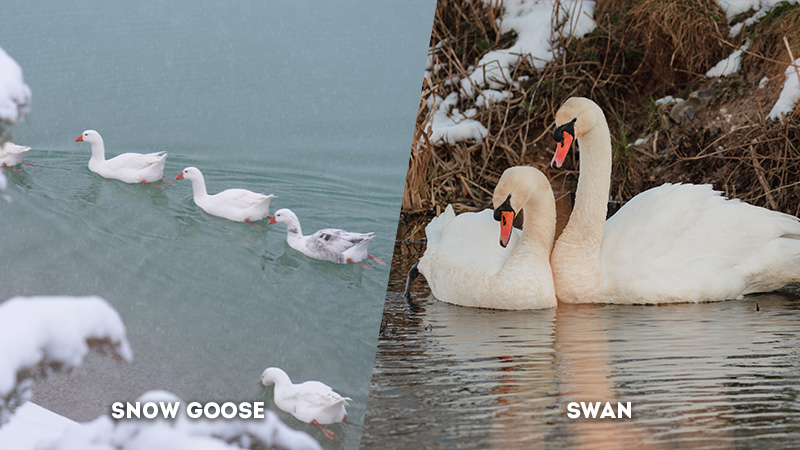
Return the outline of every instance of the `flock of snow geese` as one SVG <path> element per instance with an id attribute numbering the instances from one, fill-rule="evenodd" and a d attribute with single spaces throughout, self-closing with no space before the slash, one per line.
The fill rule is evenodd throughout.
<path id="1" fill-rule="evenodd" d="M 269 205 L 275 195 L 266 195 L 243 189 L 230 189 L 214 194 L 208 194 L 202 172 L 195 167 L 187 167 L 177 175 L 176 180 L 191 180 L 194 203 L 208 214 L 239 222 L 245 222 L 262 229 L 256 222 L 269 218 L 268 224 L 281 223 L 287 225 L 287 242 L 290 247 L 311 258 L 342 264 L 351 263 L 368 268 L 372 268 L 360 262 L 370 257 L 376 264 L 385 265 L 382 260 L 368 253 L 368 246 L 375 233 L 359 233 L 330 228 L 322 229 L 311 235 L 303 235 L 298 218 L 290 209 L 279 209 L 273 216 L 269 216 Z M 346 421 L 346 407 L 350 398 L 341 396 L 330 387 L 318 381 L 308 381 L 298 384 L 293 384 L 287 374 L 279 368 L 269 367 L 262 373 L 262 382 L 264 386 L 274 385 L 274 401 L 277 407 L 292 415 L 301 421 L 315 425 L 330 439 L 335 439 L 335 433 L 321 426 Z M 88 165 L 90 170 L 105 178 L 131 183 L 142 183 L 161 188 L 165 186 L 151 183 L 162 182 L 170 184 L 175 183 L 162 177 L 167 156 L 165 152 L 143 154 L 139 153 L 124 153 L 106 160 L 103 138 L 96 130 L 86 130 L 74 141 L 90 143 L 92 153 Z M 29 147 L 7 142 L 0 146 L 0 165 L 14 171 L 23 172 L 13 167 L 24 163 L 23 158 Z M 0 171 L 0 193 L 7 188 L 7 179 Z M 0 200 L 8 200 L 4 195 Z"/>

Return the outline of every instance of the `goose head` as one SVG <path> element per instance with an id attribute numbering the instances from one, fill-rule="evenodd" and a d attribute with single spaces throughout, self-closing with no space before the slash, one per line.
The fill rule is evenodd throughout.
<path id="1" fill-rule="evenodd" d="M 290 209 L 284 208 L 285 209 L 280 209 L 273 215 L 268 223 L 268 225 L 277 223 L 281 223 L 289 225 L 295 224 L 299 222 L 297 217 Z"/>
<path id="2" fill-rule="evenodd" d="M 288 376 L 282 369 L 275 367 L 269 367 L 262 372 L 261 379 L 262 385 L 266 387 L 273 384 L 286 384 L 287 382 L 291 382 Z"/>
<path id="3" fill-rule="evenodd" d="M 494 217 L 501 225 L 500 245 L 505 248 L 508 244 L 513 230 L 513 222 L 516 216 L 532 198 L 536 198 L 549 189 L 549 181 L 538 169 L 528 166 L 517 166 L 505 170 L 495 188 L 493 198 Z"/>
<path id="4" fill-rule="evenodd" d="M 202 174 L 198 168 L 194 167 L 187 167 L 174 179 L 179 180 L 185 179 L 190 180 L 202 180 L 203 178 Z"/>
<path id="5" fill-rule="evenodd" d="M 102 138 L 98 132 L 94 130 L 86 130 L 79 136 L 75 140 L 75 142 L 87 142 L 91 144 L 99 143 L 103 142 Z"/>
<path id="6" fill-rule="evenodd" d="M 556 113 L 555 118 L 555 127 L 553 133 L 553 137 L 557 144 L 557 148 L 554 156 L 551 162 L 551 167 L 561 167 L 566 156 L 574 140 L 578 139 L 596 126 L 599 120 L 603 115 L 602 110 L 592 100 L 581 97 L 573 97 L 566 100 Z"/>

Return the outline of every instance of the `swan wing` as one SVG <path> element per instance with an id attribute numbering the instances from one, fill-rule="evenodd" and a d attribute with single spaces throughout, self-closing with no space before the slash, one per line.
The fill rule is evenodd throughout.
<path id="1" fill-rule="evenodd" d="M 800 261 L 800 221 L 792 216 L 747 204 L 738 200 L 728 200 L 709 185 L 665 184 L 637 195 L 606 222 L 601 255 L 606 280 L 621 286 L 627 285 L 644 293 L 651 292 L 653 296 L 660 296 L 723 300 L 767 288 L 771 281 L 755 279 L 767 272 L 784 271 L 777 266 L 789 264 L 797 268 Z M 776 254 L 777 247 L 790 249 Z"/>

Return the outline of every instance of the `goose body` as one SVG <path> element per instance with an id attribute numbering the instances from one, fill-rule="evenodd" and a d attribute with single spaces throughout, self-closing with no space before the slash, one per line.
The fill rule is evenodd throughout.
<path id="1" fill-rule="evenodd" d="M 342 422 L 346 416 L 346 407 L 351 398 L 341 396 L 330 387 L 318 381 L 308 381 L 294 385 L 287 374 L 281 368 L 271 367 L 264 370 L 261 377 L 263 386 L 275 385 L 274 392 L 274 401 L 276 406 L 282 410 L 292 415 L 300 421 L 313 424 L 320 428 L 330 439 L 336 438 L 331 431 L 324 428 L 320 425 Z"/>
<path id="2" fill-rule="evenodd" d="M 714 301 L 739 298 L 750 293 L 769 292 L 800 280 L 800 220 L 792 216 L 723 197 L 709 185 L 667 184 L 648 190 L 634 197 L 609 219 L 605 221 L 611 170 L 611 151 L 610 134 L 603 111 L 593 101 L 583 98 L 571 98 L 557 111 L 554 138 L 562 141 L 553 160 L 558 166 L 563 161 L 572 138 L 581 140 L 580 173 L 574 208 L 566 228 L 555 245 L 551 258 L 558 300 L 570 303 L 666 303 Z"/>
<path id="3" fill-rule="evenodd" d="M 374 258 L 368 252 L 369 241 L 374 237 L 374 233 L 359 233 L 330 228 L 322 229 L 309 236 L 303 236 L 298 217 L 290 210 L 285 208 L 276 211 L 269 224 L 282 223 L 287 226 L 287 242 L 290 247 L 312 258 L 342 264 L 350 262 L 357 263 L 368 257 Z"/>
<path id="4" fill-rule="evenodd" d="M 267 217 L 269 213 L 269 204 L 274 195 L 266 195 L 243 189 L 228 189 L 212 195 L 208 195 L 203 175 L 198 168 L 192 167 L 186 167 L 175 179 L 186 179 L 191 181 L 193 192 L 193 199 L 196 205 L 209 214 L 238 222 L 248 222 L 261 220 Z"/>
<path id="5" fill-rule="evenodd" d="M 516 310 L 549 308 L 557 305 L 549 260 L 555 229 L 555 202 L 549 182 L 541 172 L 531 167 L 514 167 L 505 171 L 497 185 L 493 197 L 494 211 L 488 209 L 477 213 L 463 213 L 457 216 L 450 205 L 426 227 L 427 244 L 425 252 L 418 265 L 419 272 L 424 275 L 435 298 L 441 301 L 463 306 Z M 512 229 L 513 216 L 523 209 L 526 213 L 523 230 Z M 503 226 L 495 217 L 506 221 Z M 511 214 L 503 219 L 502 213 Z"/>
<path id="6" fill-rule="evenodd" d="M 92 154 L 88 166 L 90 170 L 105 178 L 114 179 L 129 183 L 151 183 L 161 180 L 167 156 L 165 152 L 143 154 L 137 153 L 124 153 L 107 160 L 105 158 L 104 142 L 99 133 L 93 130 L 86 130 L 74 141 L 79 142 L 90 142 Z"/>
<path id="7" fill-rule="evenodd" d="M 19 165 L 22 161 L 25 153 L 29 151 L 32 148 L 28 146 L 22 146 L 15 144 L 12 142 L 4 142 L 0 147 L 0 166 L 9 167 Z"/>

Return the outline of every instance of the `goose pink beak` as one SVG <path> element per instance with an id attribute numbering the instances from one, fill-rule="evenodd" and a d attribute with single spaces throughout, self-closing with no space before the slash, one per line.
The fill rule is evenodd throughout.
<path id="1" fill-rule="evenodd" d="M 567 155 L 574 138 L 569 132 L 563 131 L 563 141 L 558 143 L 556 151 L 554 156 L 551 162 L 551 165 L 555 165 L 555 167 L 560 168 L 562 165 Z"/>
<path id="2" fill-rule="evenodd" d="M 79 136 L 75 139 L 75 142 L 83 142 L 83 136 L 81 135 Z"/>

